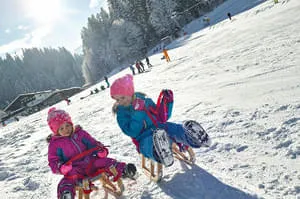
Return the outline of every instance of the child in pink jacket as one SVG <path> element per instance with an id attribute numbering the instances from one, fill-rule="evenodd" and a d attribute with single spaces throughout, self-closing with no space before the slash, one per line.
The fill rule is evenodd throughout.
<path id="1" fill-rule="evenodd" d="M 123 162 L 118 162 L 114 159 L 107 157 L 108 153 L 108 149 L 100 142 L 97 141 L 86 132 L 79 127 L 74 128 L 71 118 L 67 112 L 53 108 L 51 108 L 48 113 L 47 121 L 49 126 L 53 133 L 49 140 L 48 157 L 49 165 L 53 173 L 64 175 L 64 177 L 58 185 L 57 193 L 59 199 L 70 198 L 75 198 L 75 187 L 77 183 L 84 178 L 92 176 L 100 169 L 105 169 L 109 170 L 110 166 L 115 166 L 119 175 L 114 177 L 115 182 L 120 177 L 134 177 L 136 170 L 135 164 L 127 164 Z M 98 148 L 94 152 L 93 148 Z M 87 150 L 91 153 L 86 153 Z M 73 158 L 78 157 L 79 154 L 80 158 Z"/>

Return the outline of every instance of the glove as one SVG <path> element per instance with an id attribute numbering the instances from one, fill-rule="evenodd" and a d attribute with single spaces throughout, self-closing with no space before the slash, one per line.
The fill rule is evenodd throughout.
<path id="1" fill-rule="evenodd" d="M 97 156 L 100 158 L 104 158 L 108 156 L 108 152 L 109 153 L 107 148 L 105 147 L 104 147 L 97 152 Z"/>
<path id="2" fill-rule="evenodd" d="M 137 98 L 132 102 L 132 103 L 134 110 L 144 110 L 145 108 L 145 101 L 141 99 Z"/>
<path id="3" fill-rule="evenodd" d="M 72 170 L 72 165 L 71 164 L 69 165 L 65 165 L 65 164 L 61 166 L 60 171 L 63 175 L 65 175 L 70 171 Z"/>
<path id="4" fill-rule="evenodd" d="M 173 97 L 174 99 L 172 90 L 164 89 L 163 91 L 165 100 L 167 101 L 165 102 L 173 102 Z"/>

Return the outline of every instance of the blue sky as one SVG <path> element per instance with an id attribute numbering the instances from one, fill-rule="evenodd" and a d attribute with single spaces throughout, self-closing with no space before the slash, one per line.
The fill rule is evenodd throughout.
<path id="1" fill-rule="evenodd" d="M 83 26 L 86 26 L 88 17 L 92 14 L 97 13 L 100 9 L 101 6 L 107 9 L 106 0 L 5 0 L 0 2 L 0 55 L 4 55 L 6 53 L 19 53 L 21 48 L 41 47 L 51 47 L 55 48 L 64 46 L 65 47 L 72 52 L 81 45 L 80 33 Z"/>

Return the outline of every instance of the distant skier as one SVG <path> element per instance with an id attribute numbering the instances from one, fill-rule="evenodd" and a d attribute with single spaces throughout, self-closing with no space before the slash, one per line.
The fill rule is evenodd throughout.
<path id="1" fill-rule="evenodd" d="M 145 58 L 148 68 L 149 66 L 149 68 L 153 66 L 152 65 L 150 62 L 148 57 Z"/>
<path id="2" fill-rule="evenodd" d="M 204 16 L 203 19 L 203 23 L 204 21 L 205 25 L 210 25 L 210 18 L 208 16 Z"/>
<path id="3" fill-rule="evenodd" d="M 138 73 L 140 73 L 144 72 L 142 69 L 140 64 L 139 61 L 136 61 L 135 65 L 138 71 Z"/>
<path id="4" fill-rule="evenodd" d="M 49 165 L 53 173 L 64 175 L 64 177 L 60 182 L 58 186 L 57 193 L 59 199 L 75 199 L 75 185 L 84 178 L 90 176 L 98 171 L 99 169 L 104 168 L 108 169 L 114 165 L 118 172 L 117 176 L 111 176 L 116 179 L 122 176 L 127 177 L 131 177 L 136 173 L 136 169 L 134 164 L 127 164 L 123 162 L 119 162 L 114 159 L 107 157 L 108 153 L 108 149 L 100 142 L 94 139 L 90 134 L 79 127 L 78 126 L 74 128 L 70 115 L 66 112 L 62 110 L 58 110 L 54 108 L 51 108 L 48 113 L 47 122 L 53 134 L 46 139 L 49 141 L 48 154 L 48 159 Z M 88 150 L 92 149 L 96 147 L 96 151 L 71 162 L 69 160 Z M 89 170 L 85 169 L 89 167 Z"/>
<path id="5" fill-rule="evenodd" d="M 69 104 L 70 106 L 71 100 L 69 98 L 66 98 L 65 100 L 68 106 Z"/>
<path id="6" fill-rule="evenodd" d="M 145 94 L 134 91 L 133 76 L 128 74 L 114 81 L 110 89 L 111 97 L 116 101 L 113 106 L 113 110 L 117 117 L 117 122 L 123 133 L 132 138 L 133 143 L 136 145 L 137 151 L 146 157 L 163 164 L 167 167 L 173 165 L 173 156 L 170 143 L 173 142 L 178 143 L 183 150 L 189 147 L 198 148 L 204 144 L 208 144 L 209 139 L 203 128 L 197 122 L 190 120 L 185 121 L 183 124 L 179 124 L 171 122 L 160 122 L 156 113 L 155 115 L 156 105 L 151 98 L 148 98 Z M 159 115 L 165 115 L 165 112 L 160 112 Z M 168 115 L 170 118 L 170 113 Z"/>
<path id="7" fill-rule="evenodd" d="M 106 75 L 104 78 L 107 85 L 107 88 L 111 87 L 110 86 L 110 84 Z"/>
<path id="8" fill-rule="evenodd" d="M 144 65 L 142 61 L 138 61 L 143 72 L 145 72 L 145 70 Z"/>
<path id="9" fill-rule="evenodd" d="M 232 18 L 231 13 L 229 12 L 228 11 L 227 15 L 230 21 Z"/>
<path id="10" fill-rule="evenodd" d="M 167 51 L 168 50 L 164 48 L 163 51 L 164 57 L 168 63 L 169 62 L 171 61 Z"/>
<path id="11" fill-rule="evenodd" d="M 135 70 L 133 66 L 134 65 L 130 65 L 129 67 L 132 72 L 132 75 L 135 75 Z"/>

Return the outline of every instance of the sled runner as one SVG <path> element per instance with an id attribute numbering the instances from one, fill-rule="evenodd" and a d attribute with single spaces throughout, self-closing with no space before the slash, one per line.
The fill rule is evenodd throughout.
<path id="1" fill-rule="evenodd" d="M 175 158 L 186 163 L 190 165 L 193 165 L 194 164 L 196 159 L 195 154 L 192 148 L 190 147 L 188 147 L 183 151 L 180 150 L 178 145 L 174 143 L 172 145 L 172 150 Z M 187 153 L 189 154 L 186 154 Z"/>
<path id="2" fill-rule="evenodd" d="M 105 197 L 103 198 L 107 199 L 109 194 L 113 195 L 113 196 L 117 197 L 121 196 L 124 190 L 124 186 L 122 181 L 120 177 L 116 183 L 112 182 L 109 178 L 109 176 L 105 172 L 101 172 L 99 175 L 93 178 L 84 178 L 80 184 L 76 186 L 76 191 L 78 191 L 78 199 L 90 199 L 90 193 L 95 190 L 99 190 L 100 189 L 91 183 L 97 181 L 95 180 L 100 180 L 101 183 L 105 193 Z M 115 167 L 111 167 L 110 170 L 116 177 L 117 173 L 117 172 Z"/>
<path id="3" fill-rule="evenodd" d="M 142 155 L 142 168 L 144 173 L 149 177 L 151 181 L 158 182 L 160 181 L 163 175 L 162 164 L 153 161 L 147 158 Z"/>
<path id="4" fill-rule="evenodd" d="M 142 169 L 146 176 L 147 175 L 150 179 L 151 181 L 158 182 L 162 179 L 163 175 L 163 168 L 162 164 L 153 161 L 147 158 L 142 155 Z M 190 165 L 193 165 L 195 162 L 195 154 L 191 147 L 189 147 L 184 151 L 180 151 L 180 150 L 177 144 L 173 143 L 172 146 L 173 156 L 180 161 L 182 161 Z"/>

